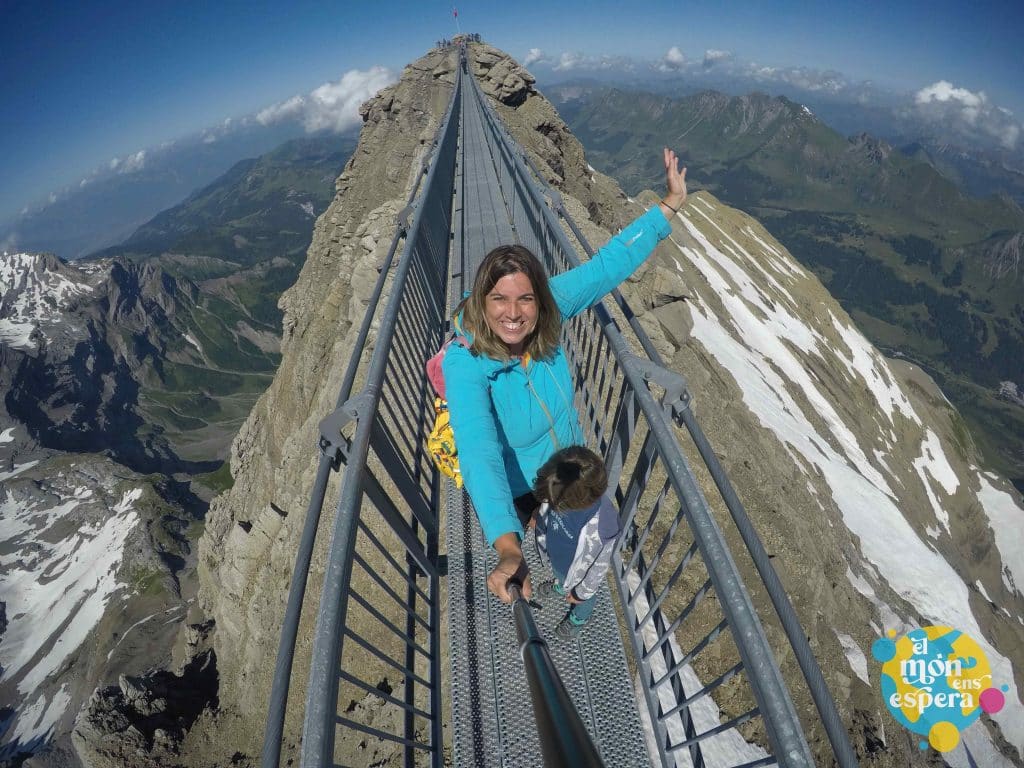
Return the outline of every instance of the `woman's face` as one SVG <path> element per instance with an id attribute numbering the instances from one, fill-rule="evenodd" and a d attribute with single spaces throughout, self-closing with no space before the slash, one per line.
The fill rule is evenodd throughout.
<path id="1" fill-rule="evenodd" d="M 524 273 L 514 273 L 500 278 L 486 297 L 485 302 L 486 321 L 489 327 L 509 348 L 512 355 L 522 355 L 525 341 L 537 326 L 538 306 L 531 281 Z"/>

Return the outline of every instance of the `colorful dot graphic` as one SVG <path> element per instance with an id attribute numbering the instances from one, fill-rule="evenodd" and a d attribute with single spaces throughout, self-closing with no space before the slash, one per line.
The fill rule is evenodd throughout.
<path id="1" fill-rule="evenodd" d="M 875 639 L 871 647 L 872 657 L 882 665 L 879 682 L 883 700 L 890 713 L 902 726 L 926 739 L 919 742 L 920 749 L 926 750 L 930 747 L 941 753 L 948 753 L 961 743 L 961 733 L 984 713 L 991 715 L 1004 709 L 1007 685 L 994 687 L 990 667 L 982 646 L 959 630 L 943 626 L 927 626 L 911 630 L 899 638 L 894 630 L 887 631 L 887 637 Z"/>
<path id="2" fill-rule="evenodd" d="M 947 752 L 955 748 L 960 740 L 959 730 L 952 723 L 943 721 L 935 724 L 930 728 L 928 735 L 929 744 L 935 749 L 940 752 Z"/>
<path id="3" fill-rule="evenodd" d="M 896 654 L 896 643 L 890 639 L 880 638 L 875 640 L 872 646 L 872 655 L 878 661 L 884 663 L 891 660 Z"/>
<path id="4" fill-rule="evenodd" d="M 1005 698 L 1002 692 L 996 688 L 988 688 L 979 695 L 981 709 L 986 713 L 991 714 L 999 712 L 1003 707 L 1005 703 Z"/>

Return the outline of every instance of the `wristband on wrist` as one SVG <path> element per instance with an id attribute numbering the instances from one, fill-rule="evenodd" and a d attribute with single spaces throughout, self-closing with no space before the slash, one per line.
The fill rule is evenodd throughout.
<path id="1" fill-rule="evenodd" d="M 673 207 L 667 203 L 666 199 L 662 199 L 660 202 L 676 214 L 678 213 L 685 201 L 678 206 L 680 207 Z"/>

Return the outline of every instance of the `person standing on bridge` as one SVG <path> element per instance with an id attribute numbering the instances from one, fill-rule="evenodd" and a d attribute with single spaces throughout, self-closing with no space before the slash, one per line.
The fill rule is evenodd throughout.
<path id="1" fill-rule="evenodd" d="M 456 324 L 470 344 L 449 346 L 442 363 L 451 423 L 457 445 L 462 476 L 488 543 L 495 548 L 500 560 L 488 578 L 488 589 L 504 602 L 512 602 L 506 586 L 513 577 L 522 583 L 524 598 L 533 593 L 520 542 L 539 504 L 530 487 L 539 469 L 558 449 L 585 442 L 573 400 L 574 384 L 559 341 L 562 324 L 595 304 L 632 274 L 671 231 L 669 220 L 686 202 L 685 168 L 680 169 L 675 152 L 663 150 L 667 192 L 661 202 L 636 219 L 593 255 L 590 261 L 549 279 L 538 258 L 522 245 L 501 245 L 487 254 L 477 272 L 470 294 L 456 311 Z"/>
<path id="2" fill-rule="evenodd" d="M 607 493 L 608 481 L 606 468 L 601 457 L 584 446 L 576 445 L 558 451 L 539 469 L 534 486 L 534 494 L 542 503 L 535 517 L 535 530 L 538 555 L 550 566 L 555 579 L 539 583 L 537 591 L 541 598 L 569 604 L 568 610 L 555 627 L 555 634 L 564 640 L 578 636 L 593 613 L 597 592 L 604 580 L 610 565 L 614 544 L 620 531 L 618 513 Z"/>

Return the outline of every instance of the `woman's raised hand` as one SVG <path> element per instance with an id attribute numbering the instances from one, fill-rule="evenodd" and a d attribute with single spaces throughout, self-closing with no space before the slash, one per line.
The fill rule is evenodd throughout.
<path id="1" fill-rule="evenodd" d="M 666 194 L 662 201 L 662 209 L 667 219 L 675 214 L 685 203 L 687 197 L 686 180 L 686 170 L 684 166 L 680 171 L 678 159 L 674 151 L 664 147 L 663 151 L 666 176 Z"/>

